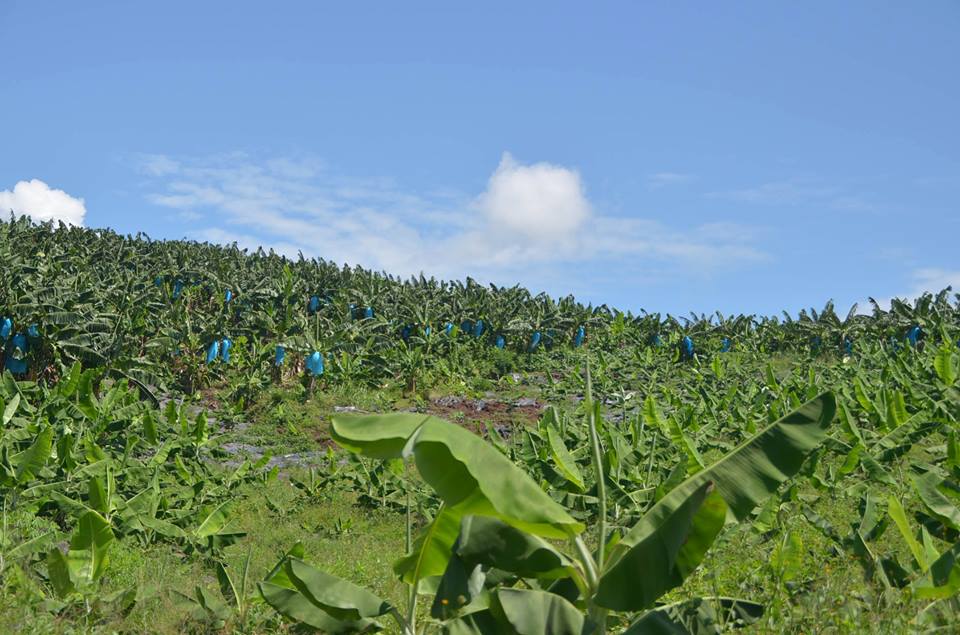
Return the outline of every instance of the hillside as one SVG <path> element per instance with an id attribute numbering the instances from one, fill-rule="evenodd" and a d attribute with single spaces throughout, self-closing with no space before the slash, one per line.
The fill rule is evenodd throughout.
<path id="1" fill-rule="evenodd" d="M 510 288 L 419 278 L 407 280 L 334 263 L 188 241 L 160 241 L 83 228 L 33 224 L 25 218 L 0 223 L 0 369 L 0 487 L 4 516 L 0 545 L 0 632 L 286 632 L 305 625 L 327 632 L 431 630 L 455 633 L 552 632 L 707 633 L 742 627 L 758 632 L 903 632 L 952 627 L 960 604 L 960 422 L 960 295 L 949 291 L 841 317 L 830 304 L 792 316 L 634 314 Z"/>

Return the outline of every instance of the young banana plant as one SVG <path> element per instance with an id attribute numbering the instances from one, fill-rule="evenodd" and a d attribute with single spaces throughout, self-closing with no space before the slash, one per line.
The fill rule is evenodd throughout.
<path id="1" fill-rule="evenodd" d="M 799 470 L 807 455 L 823 441 L 835 413 L 834 397 L 826 392 L 774 423 L 718 461 L 674 487 L 641 517 L 636 525 L 622 536 L 607 531 L 605 480 L 597 408 L 588 408 L 591 450 L 598 483 L 599 516 L 592 533 L 508 458 L 467 430 L 434 417 L 411 413 L 333 418 L 332 437 L 349 451 L 383 460 L 412 457 L 422 477 L 443 502 L 440 509 L 406 555 L 394 563 L 394 571 L 410 590 L 404 607 L 397 606 L 356 585 L 309 566 L 296 548 L 284 556 L 259 587 L 264 600 L 287 618 L 330 632 L 360 632 L 379 628 L 381 619 L 392 617 L 405 635 L 414 635 L 430 627 L 448 633 L 604 633 L 613 627 L 625 627 L 625 633 L 682 632 L 719 620 L 745 624 L 763 612 L 760 604 L 729 598 L 698 598 L 660 607 L 657 602 L 667 592 L 679 586 L 695 570 L 725 524 L 747 519 L 783 482 Z M 417 607 L 423 595 L 432 596 L 428 617 Z"/>

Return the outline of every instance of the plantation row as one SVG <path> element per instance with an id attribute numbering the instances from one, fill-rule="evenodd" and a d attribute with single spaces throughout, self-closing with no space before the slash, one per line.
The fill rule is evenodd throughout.
<path id="1" fill-rule="evenodd" d="M 735 349 L 766 353 L 795 351 L 847 355 L 878 342 L 892 352 L 930 337 L 938 345 L 960 315 L 948 292 L 922 298 L 913 306 L 895 300 L 889 312 L 875 306 L 873 316 L 858 315 L 854 309 L 841 321 L 830 303 L 821 311 L 801 311 L 798 317 L 708 316 L 677 317 L 646 313 L 636 316 L 604 307 L 585 306 L 568 297 L 558 300 L 517 287 L 507 288 L 420 278 L 405 280 L 317 260 L 290 260 L 277 255 L 202 244 L 121 236 L 109 231 L 34 225 L 25 218 L 0 224 L 0 339 L 4 348 L 3 365 L 14 374 L 45 378 L 78 360 L 86 367 L 100 366 L 145 385 L 195 390 L 217 376 L 216 362 L 232 363 L 246 373 L 280 376 L 271 366 L 374 385 L 391 378 L 412 386 L 425 380 L 451 379 L 462 356 L 488 356 L 476 350 L 483 345 L 505 350 L 496 361 L 500 370 L 529 363 L 516 357 L 554 348 L 578 348 L 589 338 L 592 351 L 609 353 L 628 348 L 664 347 L 679 360 Z"/>
<path id="2" fill-rule="evenodd" d="M 947 292 L 840 320 L 831 306 L 792 318 L 632 315 L 508 289 L 419 279 L 407 281 L 317 261 L 183 242 L 160 242 L 83 229 L 32 225 L 23 219 L 0 225 L 0 308 L 5 364 L 0 383 L 0 490 L 4 520 L 0 537 L 0 631 L 45 625 L 56 632 L 154 630 L 158 613 L 180 612 L 173 632 L 277 632 L 295 625 L 325 632 L 478 633 L 717 633 L 748 626 L 766 632 L 950 632 L 960 616 L 960 352 L 960 303 Z M 414 413 L 336 415 L 313 429 L 333 441 L 311 468 L 282 470 L 269 453 L 244 459 L 233 450 L 237 433 L 216 418 L 317 400 L 327 394 L 401 402 Z M 258 551 L 287 520 L 346 498 L 369 510 L 393 510 L 406 528 L 404 549 L 389 553 L 388 586 L 354 584 L 357 568 L 336 568 L 308 522 L 295 525 L 297 537 L 261 564 Z M 533 421 L 495 422 L 481 415 L 455 424 L 434 416 L 433 389 L 497 398 L 518 389 L 549 405 Z M 193 584 L 148 593 L 130 581 L 128 560 L 136 553 L 169 555 L 204 572 Z M 266 491 L 265 519 L 247 532 L 238 528 L 239 518 Z M 210 415 L 195 402 L 202 391 L 219 409 Z M 334 551 L 349 551 L 351 539 L 343 539 Z"/>

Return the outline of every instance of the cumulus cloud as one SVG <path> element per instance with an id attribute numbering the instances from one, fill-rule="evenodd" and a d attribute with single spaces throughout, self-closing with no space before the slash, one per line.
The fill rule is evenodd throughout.
<path id="1" fill-rule="evenodd" d="M 477 206 L 494 228 L 500 228 L 522 240 L 564 239 L 575 233 L 591 215 L 591 206 L 586 198 L 580 176 L 576 171 L 547 163 L 521 165 L 508 153 L 504 153 L 499 165 L 489 180 L 487 190 L 477 199 Z"/>
<path id="2" fill-rule="evenodd" d="M 43 181 L 36 179 L 17 182 L 12 191 L 7 190 L 0 191 L 0 209 L 4 213 L 11 211 L 17 215 L 27 215 L 37 222 L 52 220 L 61 221 L 69 225 L 82 226 L 86 212 L 83 199 L 73 197 L 62 190 L 52 189 Z"/>
<path id="3" fill-rule="evenodd" d="M 424 273 L 444 278 L 472 278 L 505 284 L 541 280 L 592 263 L 603 263 L 637 279 L 653 269 L 685 267 L 705 276 L 719 268 L 761 260 L 768 256 L 753 246 L 752 232 L 737 226 L 717 223 L 700 227 L 673 227 L 651 219 L 609 216 L 598 212 L 588 199 L 581 176 L 574 168 L 546 163 L 523 163 L 505 153 L 481 193 L 441 189 L 421 193 L 404 190 L 390 179 L 345 177 L 333 173 L 316 159 L 272 158 L 260 161 L 241 154 L 189 159 L 149 160 L 154 177 L 149 180 L 148 201 L 173 210 L 180 221 L 189 223 L 188 235 L 199 240 L 270 248 L 288 255 L 318 256 L 339 263 L 349 263 L 404 276 Z M 572 287 L 574 277 L 567 273 L 557 286 Z"/>

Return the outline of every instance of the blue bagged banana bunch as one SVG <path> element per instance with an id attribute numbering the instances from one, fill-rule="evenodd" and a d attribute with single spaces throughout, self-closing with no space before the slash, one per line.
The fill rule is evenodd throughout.
<path id="1" fill-rule="evenodd" d="M 14 374 L 22 374 L 27 372 L 28 368 L 28 364 L 26 358 L 29 348 L 27 338 L 23 333 L 17 333 L 6 348 L 5 355 L 5 368 Z"/>
<path id="2" fill-rule="evenodd" d="M 683 359 L 692 359 L 694 355 L 694 344 L 692 339 L 688 336 L 684 336 L 680 343 L 681 357 Z"/>
<path id="3" fill-rule="evenodd" d="M 0 324 L 0 342 L 5 341 L 9 337 L 12 330 L 12 320 L 9 318 L 4 318 Z"/>
<path id="4" fill-rule="evenodd" d="M 229 289 L 227 289 L 224 296 L 225 300 L 225 303 L 230 303 L 233 297 L 232 291 Z"/>
<path id="5" fill-rule="evenodd" d="M 444 329 L 445 333 L 448 337 L 452 332 L 454 326 L 451 322 L 447 322 Z"/>
<path id="6" fill-rule="evenodd" d="M 503 335 L 497 335 L 495 342 L 495 347 L 499 349 L 503 349 L 505 346 L 505 339 Z"/>
<path id="7" fill-rule="evenodd" d="M 402 328 L 401 333 L 401 338 L 404 342 L 408 341 L 411 333 L 411 328 L 408 324 Z"/>
<path id="8" fill-rule="evenodd" d="M 482 318 L 475 323 L 473 331 L 473 335 L 478 338 L 481 337 L 484 331 L 484 323 Z"/>
<path id="9" fill-rule="evenodd" d="M 581 324 L 577 330 L 574 339 L 574 347 L 578 348 L 582 345 L 585 338 L 585 328 Z"/>
<path id="10" fill-rule="evenodd" d="M 316 295 L 314 295 L 309 298 L 308 309 L 309 313 L 316 313 L 319 308 L 319 297 Z"/>
<path id="11" fill-rule="evenodd" d="M 470 320 L 464 320 L 459 327 L 461 331 L 468 334 L 472 331 L 473 327 L 473 322 Z"/>
<path id="12" fill-rule="evenodd" d="M 40 337 L 40 333 L 38 328 L 36 324 L 29 326 L 27 334 L 30 338 L 36 339 Z"/>
<path id="13" fill-rule="evenodd" d="M 181 295 L 183 290 L 183 282 L 180 280 L 176 280 L 173 291 L 173 298 L 174 300 L 178 299 Z"/>
<path id="14" fill-rule="evenodd" d="M 535 331 L 532 336 L 530 342 L 528 350 L 531 352 L 535 351 L 541 342 L 542 336 L 540 331 Z"/>
<path id="15" fill-rule="evenodd" d="M 323 374 L 324 370 L 324 364 L 322 355 L 318 352 L 314 351 L 307 359 L 305 365 L 307 370 L 315 377 Z"/>
<path id="16" fill-rule="evenodd" d="M 218 340 L 213 340 L 210 344 L 207 350 L 206 359 L 206 364 L 211 364 L 218 358 L 220 349 L 220 344 Z"/>
<path id="17" fill-rule="evenodd" d="M 284 361 L 285 357 L 285 347 L 281 345 L 277 345 L 275 349 L 275 356 L 274 365 L 278 367 L 282 365 Z"/>
<path id="18" fill-rule="evenodd" d="M 921 328 L 918 325 L 914 325 L 908 332 L 906 337 L 911 347 L 915 347 L 917 346 L 919 339 L 922 334 Z"/>
<path id="19" fill-rule="evenodd" d="M 425 337 L 429 337 L 431 334 L 432 330 L 430 326 L 429 325 L 424 328 L 424 333 Z"/>
<path id="20" fill-rule="evenodd" d="M 228 338 L 224 338 L 221 343 L 221 358 L 223 362 L 228 363 L 230 362 L 230 351 L 232 347 L 232 341 Z"/>
<path id="21" fill-rule="evenodd" d="M 368 319 L 372 319 L 374 316 L 374 312 L 373 308 L 368 306 L 365 310 L 364 315 L 364 317 Z"/>
<path id="22" fill-rule="evenodd" d="M 850 337 L 845 337 L 843 344 L 843 350 L 845 355 L 852 355 L 853 351 L 853 341 Z"/>
<path id="23" fill-rule="evenodd" d="M 729 337 L 724 337 L 721 342 L 721 347 L 720 352 L 725 353 L 730 351 L 732 347 L 732 343 Z"/>
<path id="24" fill-rule="evenodd" d="M 662 344 L 662 340 L 659 334 L 652 336 L 650 342 L 651 340 L 651 345 L 655 346 L 656 347 L 660 347 Z"/>

